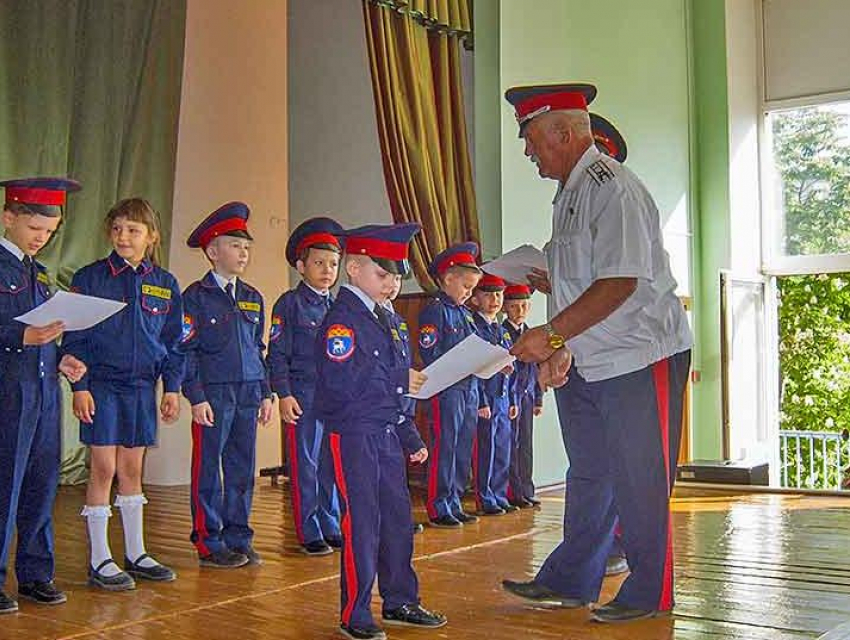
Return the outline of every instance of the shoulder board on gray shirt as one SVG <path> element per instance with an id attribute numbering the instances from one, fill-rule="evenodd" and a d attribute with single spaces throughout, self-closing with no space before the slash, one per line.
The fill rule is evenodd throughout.
<path id="1" fill-rule="evenodd" d="M 605 162 L 602 160 L 598 160 L 587 167 L 586 172 L 597 185 L 602 185 L 614 179 L 615 175 Z"/>

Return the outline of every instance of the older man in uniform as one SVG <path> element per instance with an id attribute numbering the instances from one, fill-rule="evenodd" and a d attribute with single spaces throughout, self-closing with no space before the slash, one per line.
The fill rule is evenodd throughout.
<path id="1" fill-rule="evenodd" d="M 546 247 L 548 275 L 538 274 L 533 285 L 549 294 L 548 324 L 526 331 L 512 350 L 519 359 L 541 363 L 541 381 L 555 387 L 559 416 L 569 459 L 564 541 L 552 552 L 532 582 L 503 581 L 504 588 L 519 597 L 569 608 L 584 607 L 598 598 L 618 516 L 623 529 L 623 543 L 631 572 L 612 601 L 592 611 L 594 621 L 621 622 L 667 614 L 673 607 L 672 555 L 669 504 L 680 438 L 683 395 L 690 364 L 691 335 L 663 246 L 658 209 L 644 185 L 631 171 L 595 147 L 586 106 L 595 98 L 596 88 L 586 83 L 513 88 L 505 96 L 515 108 L 527 156 L 536 164 L 540 175 L 560 182 L 553 204 L 553 237 Z"/>

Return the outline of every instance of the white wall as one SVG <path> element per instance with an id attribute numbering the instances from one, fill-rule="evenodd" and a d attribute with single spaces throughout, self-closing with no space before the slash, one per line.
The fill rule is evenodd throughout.
<path id="1" fill-rule="evenodd" d="M 245 279 L 263 291 L 268 311 L 279 294 L 289 285 L 282 251 L 287 237 L 287 80 L 286 1 L 282 0 L 252 0 L 246 3 L 234 3 L 227 0 L 188 0 L 185 55 L 175 181 L 174 214 L 170 267 L 184 286 L 203 275 L 208 267 L 201 253 L 185 248 L 185 238 L 208 213 L 229 200 L 243 200 L 253 209 L 249 224 L 255 238 L 252 264 Z M 149 450 L 144 481 L 156 484 L 181 484 L 189 482 L 191 441 L 189 406 L 184 400 L 179 424 L 160 428 L 159 446 Z M 257 468 L 279 464 L 279 427 L 277 423 L 259 431 Z"/>
<path id="2" fill-rule="evenodd" d="M 288 72 L 289 94 L 290 208 L 292 229 L 307 218 L 317 215 L 328 215 L 336 219 L 345 227 L 393 222 L 383 172 L 361 2 L 350 0 L 289 0 L 288 20 L 289 50 Z M 471 149 L 473 134 L 473 53 L 462 49 L 468 132 Z M 405 281 L 405 291 L 418 290 L 413 280 Z"/>
<path id="3" fill-rule="evenodd" d="M 330 215 L 346 227 L 375 223 L 391 223 L 392 219 L 383 176 L 361 3 L 350 0 L 288 0 L 289 59 L 288 64 L 289 99 L 288 121 L 290 130 L 289 206 L 293 228 L 305 219 L 317 215 Z"/>

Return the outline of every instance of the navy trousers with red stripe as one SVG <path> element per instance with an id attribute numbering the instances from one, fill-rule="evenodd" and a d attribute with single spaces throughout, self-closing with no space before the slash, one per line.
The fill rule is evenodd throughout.
<path id="1" fill-rule="evenodd" d="M 254 486 L 257 418 L 262 395 L 259 382 L 205 385 L 204 391 L 214 413 L 214 427 L 192 423 L 193 448 L 192 453 L 191 504 L 193 523 L 191 539 L 202 556 L 228 549 L 245 550 L 251 543 L 254 531 L 248 526 Z"/>
<path id="2" fill-rule="evenodd" d="M 407 604 L 419 604 L 418 581 L 411 563 L 413 548 L 413 524 L 410 499 L 406 479 L 406 459 L 393 425 L 389 425 L 377 433 L 362 435 L 328 434 L 342 511 L 341 527 L 344 542 L 341 559 L 341 622 L 353 626 L 374 625 L 370 607 L 373 582 L 377 576 L 384 611 L 390 611 Z"/>
<path id="3" fill-rule="evenodd" d="M 474 473 L 476 488 L 476 504 L 479 509 L 504 507 L 508 505 L 508 486 L 512 436 L 509 415 L 509 398 L 505 397 L 491 398 L 491 419 L 479 418 L 475 444 Z"/>
<path id="4" fill-rule="evenodd" d="M 296 534 L 300 545 L 339 536 L 339 508 L 334 479 L 333 464 L 322 424 L 314 415 L 311 404 L 297 396 L 303 412 L 295 425 L 284 425 L 290 481 L 290 493 Z"/>
<path id="5" fill-rule="evenodd" d="M 478 401 L 478 385 L 473 382 L 466 382 L 448 388 L 429 401 L 432 420 L 426 506 L 429 518 L 433 519 L 462 512 L 462 499 L 472 472 L 473 444 L 476 432 Z"/>
<path id="6" fill-rule="evenodd" d="M 631 572 L 620 588 L 615 600 L 631 607 L 646 610 L 670 610 L 673 606 L 673 562 L 670 529 L 669 501 L 680 443 L 683 395 L 690 365 L 690 351 L 684 351 L 633 373 L 597 382 L 586 382 L 574 367 L 567 384 L 556 392 L 559 417 L 570 463 L 567 476 L 564 540 L 548 557 L 536 577 L 537 581 L 560 594 L 592 602 L 598 598 L 619 515 L 623 536 L 622 541 Z"/>

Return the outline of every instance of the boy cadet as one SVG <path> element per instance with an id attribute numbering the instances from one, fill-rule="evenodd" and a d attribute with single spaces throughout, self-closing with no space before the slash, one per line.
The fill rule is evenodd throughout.
<path id="1" fill-rule="evenodd" d="M 253 534 L 249 521 L 254 484 L 257 422 L 268 423 L 272 412 L 271 394 L 263 358 L 263 299 L 259 292 L 239 278 L 247 267 L 252 239 L 246 227 L 250 208 L 242 202 L 231 202 L 214 211 L 196 228 L 187 241 L 189 248 L 202 248 L 213 267 L 201 280 L 189 286 L 184 293 L 184 330 L 181 348 L 188 354 L 183 390 L 192 406 L 192 434 L 193 440 L 191 502 L 193 521 L 192 541 L 197 548 L 201 566 L 224 568 L 261 564 L 261 558 L 252 546 Z"/>
<path id="2" fill-rule="evenodd" d="M 410 368 L 402 341 L 392 334 L 392 322 L 384 305 L 394 287 L 395 275 L 409 275 L 408 244 L 420 228 L 418 224 L 371 225 L 346 232 L 345 266 L 349 281 L 343 288 L 325 320 L 316 343 L 318 370 L 315 410 L 327 429 L 342 506 L 342 564 L 341 633 L 348 638 L 370 640 L 387 637 L 375 623 L 370 610 L 372 586 L 377 573 L 383 604 L 383 621 L 388 624 L 435 628 L 446 624 L 445 617 L 420 606 L 417 578 L 411 564 L 413 545 L 412 517 L 401 442 L 414 451 L 409 460 L 422 463 L 429 454 L 405 415 L 404 394 L 418 392 L 426 380 L 424 375 Z"/>
<path id="3" fill-rule="evenodd" d="M 64 178 L 31 178 L 0 182 L 5 191 L 2 219 L 6 234 L 0 240 L 0 369 L 3 373 L 0 386 L 0 614 L 17 612 L 17 601 L 4 592 L 6 568 L 14 530 L 17 525 L 16 572 L 19 596 L 41 604 L 53 605 L 65 602 L 67 598 L 54 584 L 54 549 L 52 511 L 59 478 L 60 450 L 60 392 L 57 369 L 72 381 L 78 381 L 87 370 L 80 361 L 69 355 L 59 358 L 56 340 L 65 329 L 60 321 L 39 327 L 25 325 L 13 319 L 44 302 L 50 297 L 46 268 L 32 258 L 46 245 L 60 223 L 67 193 L 80 190 L 80 183 Z"/>

